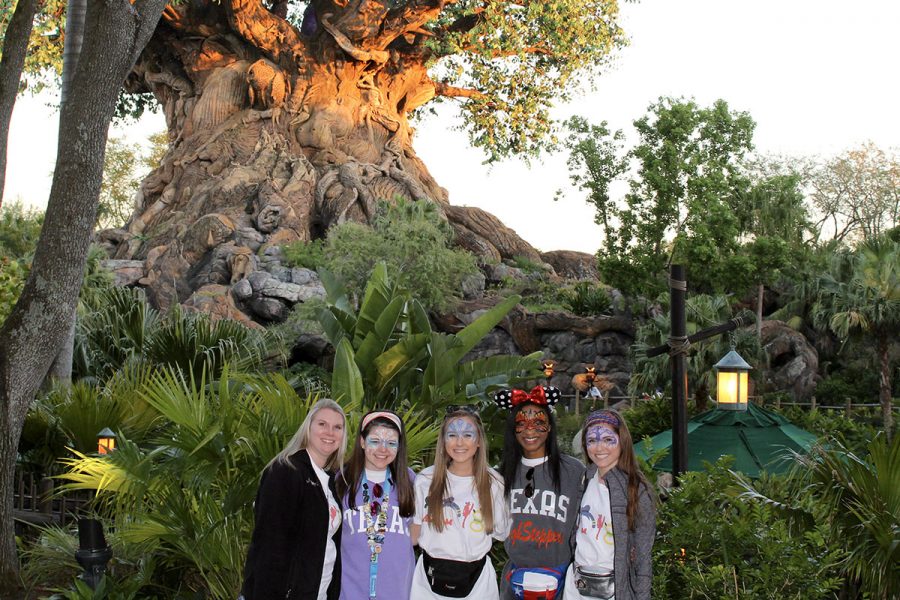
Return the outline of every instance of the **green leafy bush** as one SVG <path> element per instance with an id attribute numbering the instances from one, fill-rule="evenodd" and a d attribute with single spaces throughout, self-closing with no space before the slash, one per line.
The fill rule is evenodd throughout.
<path id="1" fill-rule="evenodd" d="M 575 284 L 568 296 L 568 304 L 572 312 L 580 316 L 591 316 L 608 314 L 612 307 L 612 301 L 607 290 L 602 286 L 585 281 L 582 281 Z"/>
<path id="2" fill-rule="evenodd" d="M 44 213 L 31 209 L 27 209 L 20 201 L 4 204 L 0 213 L 0 258 L 20 259 L 30 256 L 35 249 L 40 233 L 44 218 Z"/>
<path id="3" fill-rule="evenodd" d="M 477 272 L 476 261 L 470 253 L 451 248 L 454 232 L 434 205 L 426 202 L 411 202 L 398 198 L 394 203 L 380 202 L 371 226 L 348 222 L 332 227 L 325 242 L 299 243 L 285 246 L 285 257 L 295 265 L 318 268 L 322 267 L 340 277 L 354 296 L 359 299 L 377 262 L 385 262 L 399 285 L 409 291 L 426 309 L 441 312 L 449 309 L 460 300 L 463 280 Z"/>
<path id="4" fill-rule="evenodd" d="M 661 505 L 657 520 L 658 534 L 654 549 L 653 598 L 768 598 L 816 600 L 830 597 L 840 586 L 839 564 L 845 556 L 840 540 L 833 538 L 826 523 L 813 524 L 803 532 L 794 533 L 787 517 L 775 507 L 752 502 L 742 496 L 734 476 L 728 469 L 731 457 L 721 459 L 702 472 L 689 472 L 682 477 L 680 486 L 672 490 L 667 501 Z M 757 482 L 760 487 L 779 497 L 787 492 L 784 478 L 764 477 Z"/>

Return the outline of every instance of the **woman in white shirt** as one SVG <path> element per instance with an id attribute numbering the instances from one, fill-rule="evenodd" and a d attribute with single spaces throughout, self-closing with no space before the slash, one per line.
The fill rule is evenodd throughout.
<path id="1" fill-rule="evenodd" d="M 502 477 L 487 465 L 486 435 L 477 410 L 472 406 L 450 406 L 444 419 L 436 449 L 435 465 L 422 471 L 415 481 L 415 512 L 412 529 L 413 537 L 423 551 L 415 568 L 410 597 L 419 600 L 450 598 L 469 598 L 481 600 L 498 600 L 499 592 L 495 572 L 488 556 L 493 540 L 503 541 L 509 533 L 509 516 L 503 492 Z"/>

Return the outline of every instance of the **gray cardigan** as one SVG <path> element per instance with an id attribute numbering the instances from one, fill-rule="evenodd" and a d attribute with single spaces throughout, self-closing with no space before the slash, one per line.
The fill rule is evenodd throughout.
<path id="1" fill-rule="evenodd" d="M 655 503 L 647 486 L 642 484 L 639 492 L 634 532 L 629 530 L 627 515 L 628 489 L 628 479 L 626 474 L 617 468 L 612 468 L 604 478 L 609 490 L 613 530 L 614 544 L 615 600 L 647 600 L 651 599 L 652 577 L 652 557 L 651 553 L 656 531 L 656 510 Z M 588 468 L 586 475 L 586 482 L 597 474 L 597 466 L 592 464 Z"/>

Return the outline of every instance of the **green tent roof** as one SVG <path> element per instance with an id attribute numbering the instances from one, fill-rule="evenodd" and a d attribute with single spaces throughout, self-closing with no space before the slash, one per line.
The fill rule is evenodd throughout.
<path id="1" fill-rule="evenodd" d="M 687 443 L 688 459 L 687 470 L 702 471 L 704 461 L 712 463 L 722 456 L 731 454 L 735 459 L 732 469 L 756 478 L 762 470 L 772 473 L 786 472 L 792 462 L 787 458 L 788 450 L 804 452 L 817 440 L 815 436 L 795 426 L 784 417 L 749 403 L 746 411 L 714 409 L 698 415 L 687 423 L 688 439 Z M 668 430 L 651 437 L 651 443 L 654 451 L 664 448 L 670 449 L 672 444 L 672 431 Z M 672 458 L 670 452 L 654 466 L 657 471 L 672 471 Z M 647 458 L 641 443 L 636 440 L 635 449 L 639 456 Z"/>

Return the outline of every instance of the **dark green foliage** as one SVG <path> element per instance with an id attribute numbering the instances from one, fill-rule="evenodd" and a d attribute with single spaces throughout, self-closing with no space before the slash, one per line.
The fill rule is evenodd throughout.
<path id="1" fill-rule="evenodd" d="M 31 209 L 26 209 L 22 203 L 17 201 L 3 205 L 0 215 L 0 259 L 6 258 L 12 260 L 26 258 L 32 254 L 36 246 L 44 218 L 44 212 Z"/>
<path id="2" fill-rule="evenodd" d="M 575 284 L 568 296 L 568 304 L 571 311 L 577 315 L 582 316 L 595 316 L 609 314 L 612 308 L 612 301 L 606 288 L 602 286 L 586 281 L 582 281 Z"/>
<path id="3" fill-rule="evenodd" d="M 842 406 L 849 398 L 854 403 L 877 403 L 879 388 L 878 373 L 873 370 L 862 365 L 855 368 L 850 365 L 838 365 L 837 369 L 831 374 L 820 381 L 816 386 L 815 393 L 818 403 L 823 405 Z"/>
<path id="4" fill-rule="evenodd" d="M 787 517 L 775 507 L 751 502 L 742 497 L 733 475 L 728 470 L 730 459 L 724 458 L 704 472 L 689 472 L 682 477 L 680 486 L 672 490 L 668 499 L 659 507 L 658 535 L 654 548 L 654 598 L 767 598 L 817 600 L 829 597 L 840 586 L 839 563 L 845 556 L 840 540 L 833 539 L 826 524 L 813 525 L 799 534 L 793 532 Z M 783 478 L 763 477 L 756 484 L 779 498 L 786 488 Z"/>
<path id="5" fill-rule="evenodd" d="M 477 271 L 473 256 L 465 251 L 450 248 L 454 233 L 433 204 L 422 202 L 410 202 L 399 198 L 392 204 L 381 201 L 371 227 L 350 222 L 339 225 L 331 229 L 325 242 L 300 243 L 287 246 L 284 255 L 295 264 L 312 268 L 324 268 L 338 276 L 345 282 L 351 294 L 359 298 L 377 262 L 385 262 L 397 283 L 409 291 L 427 310 L 448 311 L 461 297 L 462 282 Z"/>
<path id="6" fill-rule="evenodd" d="M 634 402 L 632 406 L 621 411 L 627 423 L 632 436 L 636 443 L 646 436 L 652 437 L 658 433 L 672 428 L 672 397 L 656 396 L 649 399 L 642 399 Z M 687 401 L 688 419 L 699 413 L 693 401 Z"/>
<path id="7" fill-rule="evenodd" d="M 309 242 L 300 242 L 289 244 L 283 247 L 285 259 L 292 265 L 309 269 L 316 270 L 325 265 L 326 259 L 324 240 L 314 240 Z"/>
<path id="8" fill-rule="evenodd" d="M 783 415 L 798 427 L 816 435 L 823 443 L 829 439 L 836 439 L 853 452 L 864 453 L 868 444 L 877 434 L 882 425 L 878 409 L 853 409 L 852 417 L 848 418 L 843 410 L 818 409 L 813 410 L 797 406 L 783 406 L 779 410 L 770 405 L 766 407 Z"/>

